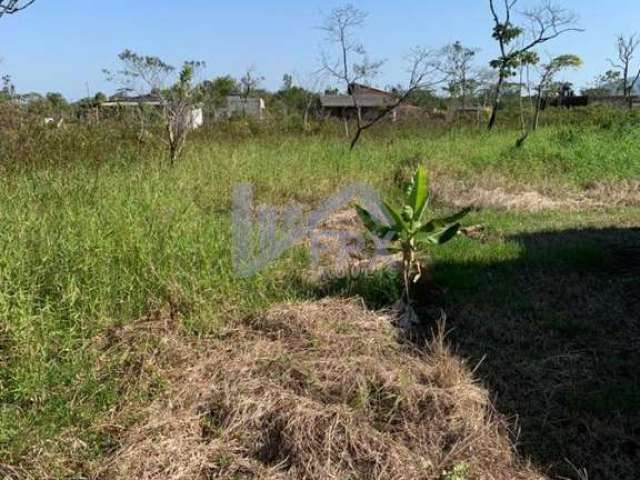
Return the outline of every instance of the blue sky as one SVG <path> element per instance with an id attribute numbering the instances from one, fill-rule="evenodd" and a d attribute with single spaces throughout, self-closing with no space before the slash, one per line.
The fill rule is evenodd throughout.
<path id="1" fill-rule="evenodd" d="M 283 74 L 289 72 L 302 76 L 317 68 L 323 34 L 315 28 L 321 21 L 321 14 L 342 3 L 313 0 L 246 0 L 239 2 L 204 0 L 38 0 L 31 8 L 13 16 L 0 18 L 0 74 L 11 74 L 19 91 L 58 91 L 73 99 L 100 91 L 112 92 L 115 88 L 105 81 L 102 69 L 117 67 L 116 55 L 125 48 L 158 56 L 177 66 L 184 59 L 204 60 L 208 65 L 203 77 L 226 74 L 238 76 L 251 64 L 266 78 L 265 87 L 275 88 L 279 85 Z M 496 47 L 490 37 L 491 21 L 486 0 L 352 0 L 354 5 L 368 12 L 370 16 L 361 37 L 372 57 L 387 59 L 382 74 L 373 82 L 379 85 L 402 82 L 404 76 L 403 55 L 413 46 L 439 47 L 455 40 L 480 48 L 479 62 L 485 64 L 495 53 Z M 579 14 L 585 33 L 568 35 L 547 45 L 544 53 L 576 53 L 584 59 L 586 65 L 579 71 L 565 76 L 580 87 L 608 68 L 607 57 L 613 56 L 615 36 L 618 32 L 631 33 L 640 30 L 640 0 L 557 0 Z M 529 0 L 520 0 L 523 7 L 534 3 Z"/>

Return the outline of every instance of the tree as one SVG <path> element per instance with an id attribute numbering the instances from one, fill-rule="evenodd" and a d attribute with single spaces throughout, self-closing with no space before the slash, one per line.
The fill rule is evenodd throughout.
<path id="1" fill-rule="evenodd" d="M 318 87 L 322 80 L 322 76 L 315 72 L 302 76 L 297 74 L 286 74 L 283 76 L 282 85 L 279 91 L 274 95 L 274 99 L 279 101 L 287 112 L 291 110 L 298 112 L 301 116 L 304 130 L 309 130 L 309 120 L 311 113 L 314 109 L 319 107 L 319 100 Z"/>
<path id="2" fill-rule="evenodd" d="M 64 96 L 60 93 L 54 92 L 49 92 L 44 96 L 53 109 L 57 111 L 65 109 L 68 105 L 68 103 Z"/>
<path id="3" fill-rule="evenodd" d="M 241 88 L 237 81 L 232 77 L 228 75 L 224 76 L 219 76 L 211 80 L 206 80 L 200 85 L 206 102 L 213 105 L 214 108 L 223 106 L 228 96 L 235 95 L 239 95 Z"/>
<path id="4" fill-rule="evenodd" d="M 246 101 L 254 91 L 258 89 L 261 84 L 265 79 L 265 78 L 257 73 L 255 66 L 250 66 L 246 71 L 244 75 L 240 79 L 241 90 L 241 94 L 244 100 Z"/>
<path id="5" fill-rule="evenodd" d="M 582 94 L 588 96 L 593 96 L 597 97 L 610 95 L 614 92 L 621 91 L 621 75 L 619 71 L 608 70 L 603 74 L 598 76 L 592 81 L 588 87 L 582 90 Z"/>
<path id="6" fill-rule="evenodd" d="M 570 54 L 566 54 L 555 57 L 545 64 L 540 65 L 540 76 L 539 81 L 536 87 L 536 94 L 535 113 L 532 126 L 533 131 L 537 129 L 539 125 L 539 120 L 543 102 L 543 96 L 547 94 L 552 88 L 554 81 L 554 77 L 561 71 L 568 68 L 579 68 L 583 63 L 580 57 Z"/>
<path id="7" fill-rule="evenodd" d="M 406 101 L 423 109 L 435 109 L 444 107 L 444 102 L 442 97 L 438 96 L 433 88 L 426 87 L 424 88 L 416 89 L 407 97 Z M 397 86 L 391 91 L 398 92 L 402 90 L 402 86 Z"/>
<path id="8" fill-rule="evenodd" d="M 334 9 L 326 15 L 320 28 L 326 35 L 326 42 L 336 49 L 334 56 L 322 50 L 322 59 L 321 71 L 343 84 L 347 92 L 351 92 L 351 86 L 357 82 L 369 80 L 376 76 L 384 62 L 380 60 L 374 61 L 370 60 L 364 46 L 354 38 L 357 31 L 363 27 L 369 14 L 349 4 Z M 360 112 L 357 96 L 352 94 L 353 105 L 357 112 L 357 120 L 361 123 Z M 349 136 L 348 120 L 346 115 L 343 119 L 345 123 L 345 133 Z"/>
<path id="9" fill-rule="evenodd" d="M 496 6 L 499 0 L 489 0 L 490 9 L 494 22 L 492 37 L 499 43 L 499 56 L 489 63 L 498 73 L 498 80 L 496 84 L 494 95 L 493 108 L 488 126 L 489 130 L 493 129 L 497 118 L 497 112 L 501 104 L 502 87 L 507 79 L 514 76 L 524 57 L 536 47 L 571 31 L 578 32 L 583 30 L 576 27 L 577 17 L 567 10 L 557 7 L 546 1 L 536 8 L 526 11 L 522 14 L 529 25 L 530 38 L 524 39 L 526 29 L 513 23 L 513 17 L 518 0 L 504 0 L 503 12 L 499 12 Z"/>
<path id="10" fill-rule="evenodd" d="M 192 112 L 194 104 L 201 98 L 201 92 L 194 88 L 193 82 L 196 71 L 203 66 L 202 62 L 188 61 L 184 63 L 179 75 L 178 81 L 162 96 L 165 98 L 164 104 L 167 117 L 167 122 L 166 127 L 169 150 L 170 161 L 172 165 L 180 156 L 185 145 L 188 133 L 193 127 L 193 121 Z"/>
<path id="11" fill-rule="evenodd" d="M 14 14 L 20 11 L 25 9 L 37 1 L 35 0 L 0 0 L 0 17 L 6 14 Z"/>
<path id="12" fill-rule="evenodd" d="M 93 100 L 93 101 L 95 104 L 99 104 L 107 101 L 108 99 L 107 95 L 102 92 L 97 92 L 94 97 Z"/>
<path id="13" fill-rule="evenodd" d="M 136 91 L 140 93 L 147 93 L 160 104 L 163 114 L 165 135 L 164 140 L 168 147 L 170 164 L 174 164 L 181 154 L 187 138 L 188 133 L 192 128 L 192 110 L 195 105 L 202 97 L 202 91 L 194 86 L 193 81 L 195 73 L 204 66 L 204 62 L 196 61 L 185 61 L 176 79 L 172 77 L 175 71 L 174 67 L 166 63 L 157 57 L 140 55 L 129 50 L 125 50 L 118 57 L 122 63 L 123 67 L 120 71 L 113 73 L 105 69 L 108 79 L 119 82 L 126 91 Z M 139 108 L 143 133 L 145 130 L 143 108 L 142 103 Z M 166 84 L 173 80 L 168 88 Z"/>
<path id="14" fill-rule="evenodd" d="M 323 51 L 321 70 L 344 85 L 351 98 L 352 103 L 355 110 L 356 131 L 352 138 L 350 145 L 351 151 L 355 148 L 363 132 L 375 125 L 393 111 L 415 91 L 435 84 L 427 81 L 431 74 L 437 71 L 434 52 L 418 48 L 414 49 L 408 57 L 410 80 L 393 102 L 383 108 L 372 119 L 365 121 L 362 117 L 357 92 L 353 87 L 356 83 L 365 81 L 376 76 L 384 62 L 380 60 L 371 60 L 364 47 L 355 37 L 355 33 L 364 26 L 368 14 L 350 5 L 336 8 L 326 16 L 320 29 L 326 33 L 328 43 L 334 46 L 337 50 L 337 54 L 332 57 Z M 344 117 L 345 129 L 348 135 L 348 119 Z"/>
<path id="15" fill-rule="evenodd" d="M 421 254 L 431 246 L 444 244 L 455 238 L 461 227 L 459 221 L 471 211 L 467 208 L 449 217 L 428 220 L 424 217 L 431 204 L 426 170 L 420 165 L 407 189 L 404 204 L 400 209 L 396 209 L 387 202 L 383 203 L 383 213 L 386 218 L 386 222 L 381 222 L 371 213 L 358 205 L 355 210 L 368 231 L 373 235 L 383 240 L 389 241 L 392 245 L 388 251 L 402 253 L 402 268 L 404 292 L 403 298 L 409 308 L 411 304 L 410 286 L 419 280 L 422 275 L 422 261 Z"/>
<path id="16" fill-rule="evenodd" d="M 465 47 L 459 40 L 444 47 L 441 52 L 442 58 L 440 65 L 440 70 L 445 74 L 447 83 L 446 89 L 450 96 L 458 99 L 462 108 L 466 108 L 469 95 L 472 94 L 477 84 L 476 80 L 472 78 L 472 63 L 479 49 Z"/>
<path id="17" fill-rule="evenodd" d="M 633 96 L 636 85 L 640 77 L 640 66 L 638 66 L 638 70 L 636 74 L 632 63 L 635 57 L 637 47 L 640 45 L 640 38 L 635 34 L 628 36 L 618 35 L 616 44 L 617 50 L 617 59 L 614 61 L 610 59 L 609 61 L 613 67 L 617 69 L 620 74 L 622 90 L 624 96 L 627 100 L 629 109 L 633 109 Z"/>
<path id="18" fill-rule="evenodd" d="M 293 87 L 293 76 L 287 73 L 283 75 L 282 82 L 282 86 L 280 90 L 281 92 L 285 92 L 292 89 Z"/>
<path id="19" fill-rule="evenodd" d="M 0 91 L 0 96 L 2 99 L 9 100 L 13 99 L 16 95 L 16 89 L 14 84 L 10 75 L 5 75 L 1 77 L 2 83 L 2 88 Z"/>
<path id="20" fill-rule="evenodd" d="M 301 89 L 306 97 L 306 103 L 304 108 L 303 121 L 303 127 L 306 132 L 309 128 L 309 118 L 314 107 L 319 110 L 320 106 L 319 93 L 318 95 L 319 85 L 326 79 L 320 72 L 312 72 L 302 76 L 298 76 L 297 79 Z"/>
<path id="21" fill-rule="evenodd" d="M 523 91 L 523 87 L 526 85 L 528 100 L 529 98 L 529 115 L 531 114 L 532 100 L 531 90 L 530 69 L 539 63 L 540 58 L 536 51 L 528 51 L 522 53 L 519 59 L 519 80 L 517 84 L 517 97 L 519 106 L 522 136 L 516 141 L 516 146 L 521 147 L 527 138 L 530 132 L 530 123 L 526 119 Z"/>

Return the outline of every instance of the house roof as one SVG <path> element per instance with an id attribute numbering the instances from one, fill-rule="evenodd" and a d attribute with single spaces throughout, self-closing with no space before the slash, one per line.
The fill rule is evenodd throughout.
<path id="1" fill-rule="evenodd" d="M 357 83 L 351 83 L 348 88 L 348 94 L 367 95 L 371 95 L 392 97 L 395 95 L 390 92 L 376 88 L 370 86 Z"/>
<path id="2" fill-rule="evenodd" d="M 349 95 L 322 95 L 320 98 L 321 105 L 325 108 L 355 108 L 356 105 L 362 108 L 384 108 L 393 105 L 395 100 L 391 96 L 387 97 L 379 95 L 357 95 L 353 96 Z"/>

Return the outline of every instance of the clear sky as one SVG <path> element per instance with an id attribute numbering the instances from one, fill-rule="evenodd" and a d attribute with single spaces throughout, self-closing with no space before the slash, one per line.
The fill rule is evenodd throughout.
<path id="1" fill-rule="evenodd" d="M 296 73 L 301 76 L 317 68 L 323 34 L 315 28 L 321 21 L 321 14 L 344 2 L 312 0 L 247 0 L 241 1 L 187 0 L 38 0 L 33 6 L 23 12 L 0 19 L 0 74 L 11 74 L 19 92 L 59 91 L 69 98 L 74 99 L 101 91 L 110 93 L 115 89 L 105 81 L 102 69 L 117 67 L 116 55 L 126 48 L 145 54 L 156 55 L 175 65 L 186 59 L 203 60 L 207 63 L 206 77 L 229 74 L 239 77 L 248 66 L 253 65 L 266 79 L 264 86 L 274 89 L 278 86 L 284 73 Z M 352 0 L 355 6 L 369 12 L 370 16 L 361 37 L 372 57 L 387 59 L 382 75 L 373 82 L 381 86 L 401 82 L 405 76 L 402 58 L 412 46 L 438 47 L 456 40 L 481 49 L 479 60 L 483 64 L 496 53 L 496 46 L 490 37 L 491 21 L 486 0 Z M 585 66 L 581 71 L 566 75 L 566 79 L 580 87 L 608 68 L 606 59 L 614 54 L 615 34 L 640 31 L 640 0 L 558 0 L 562 5 L 575 11 L 580 17 L 585 33 L 572 33 L 547 45 L 544 51 L 551 54 L 574 53 L 584 58 Z M 532 0 L 520 0 L 523 7 L 532 4 Z"/>

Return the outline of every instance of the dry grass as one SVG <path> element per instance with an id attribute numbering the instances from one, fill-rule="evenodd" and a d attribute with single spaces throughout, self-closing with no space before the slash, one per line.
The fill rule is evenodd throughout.
<path id="1" fill-rule="evenodd" d="M 453 468 L 468 471 L 468 478 L 505 479 L 530 479 L 542 477 L 516 459 L 503 421 L 495 416 L 486 391 L 475 383 L 466 365 L 450 353 L 440 333 L 432 340 L 427 354 L 399 341 L 389 317 L 367 311 L 358 302 L 327 299 L 320 302 L 281 306 L 229 328 L 223 337 L 193 352 L 190 368 L 172 368 L 164 372 L 171 382 L 165 394 L 146 411 L 143 420 L 120 435 L 120 448 L 96 469 L 95 475 L 102 479 L 309 478 L 423 479 L 440 478 Z"/>
<path id="2" fill-rule="evenodd" d="M 498 180 L 486 178 L 478 178 L 471 182 L 467 180 L 456 180 L 444 175 L 437 175 L 437 179 L 433 185 L 433 192 L 435 197 L 439 202 L 449 205 L 482 208 L 517 210 L 536 212 L 545 210 L 568 211 L 576 211 L 618 207 L 636 207 L 640 205 L 640 182 L 631 180 L 614 182 L 593 182 L 585 186 L 583 190 L 574 192 L 569 190 L 559 192 L 552 188 L 548 191 L 526 188 L 521 185 L 506 186 L 509 182 L 502 179 Z"/>
<path id="3" fill-rule="evenodd" d="M 343 277 L 356 276 L 377 271 L 386 268 L 392 270 L 398 270 L 401 265 L 401 255 L 384 254 L 376 251 L 378 247 L 372 242 L 368 242 L 364 227 L 354 208 L 348 208 L 334 213 L 311 232 L 309 241 L 314 257 L 307 274 L 308 279 L 313 282 L 320 282 Z"/>

